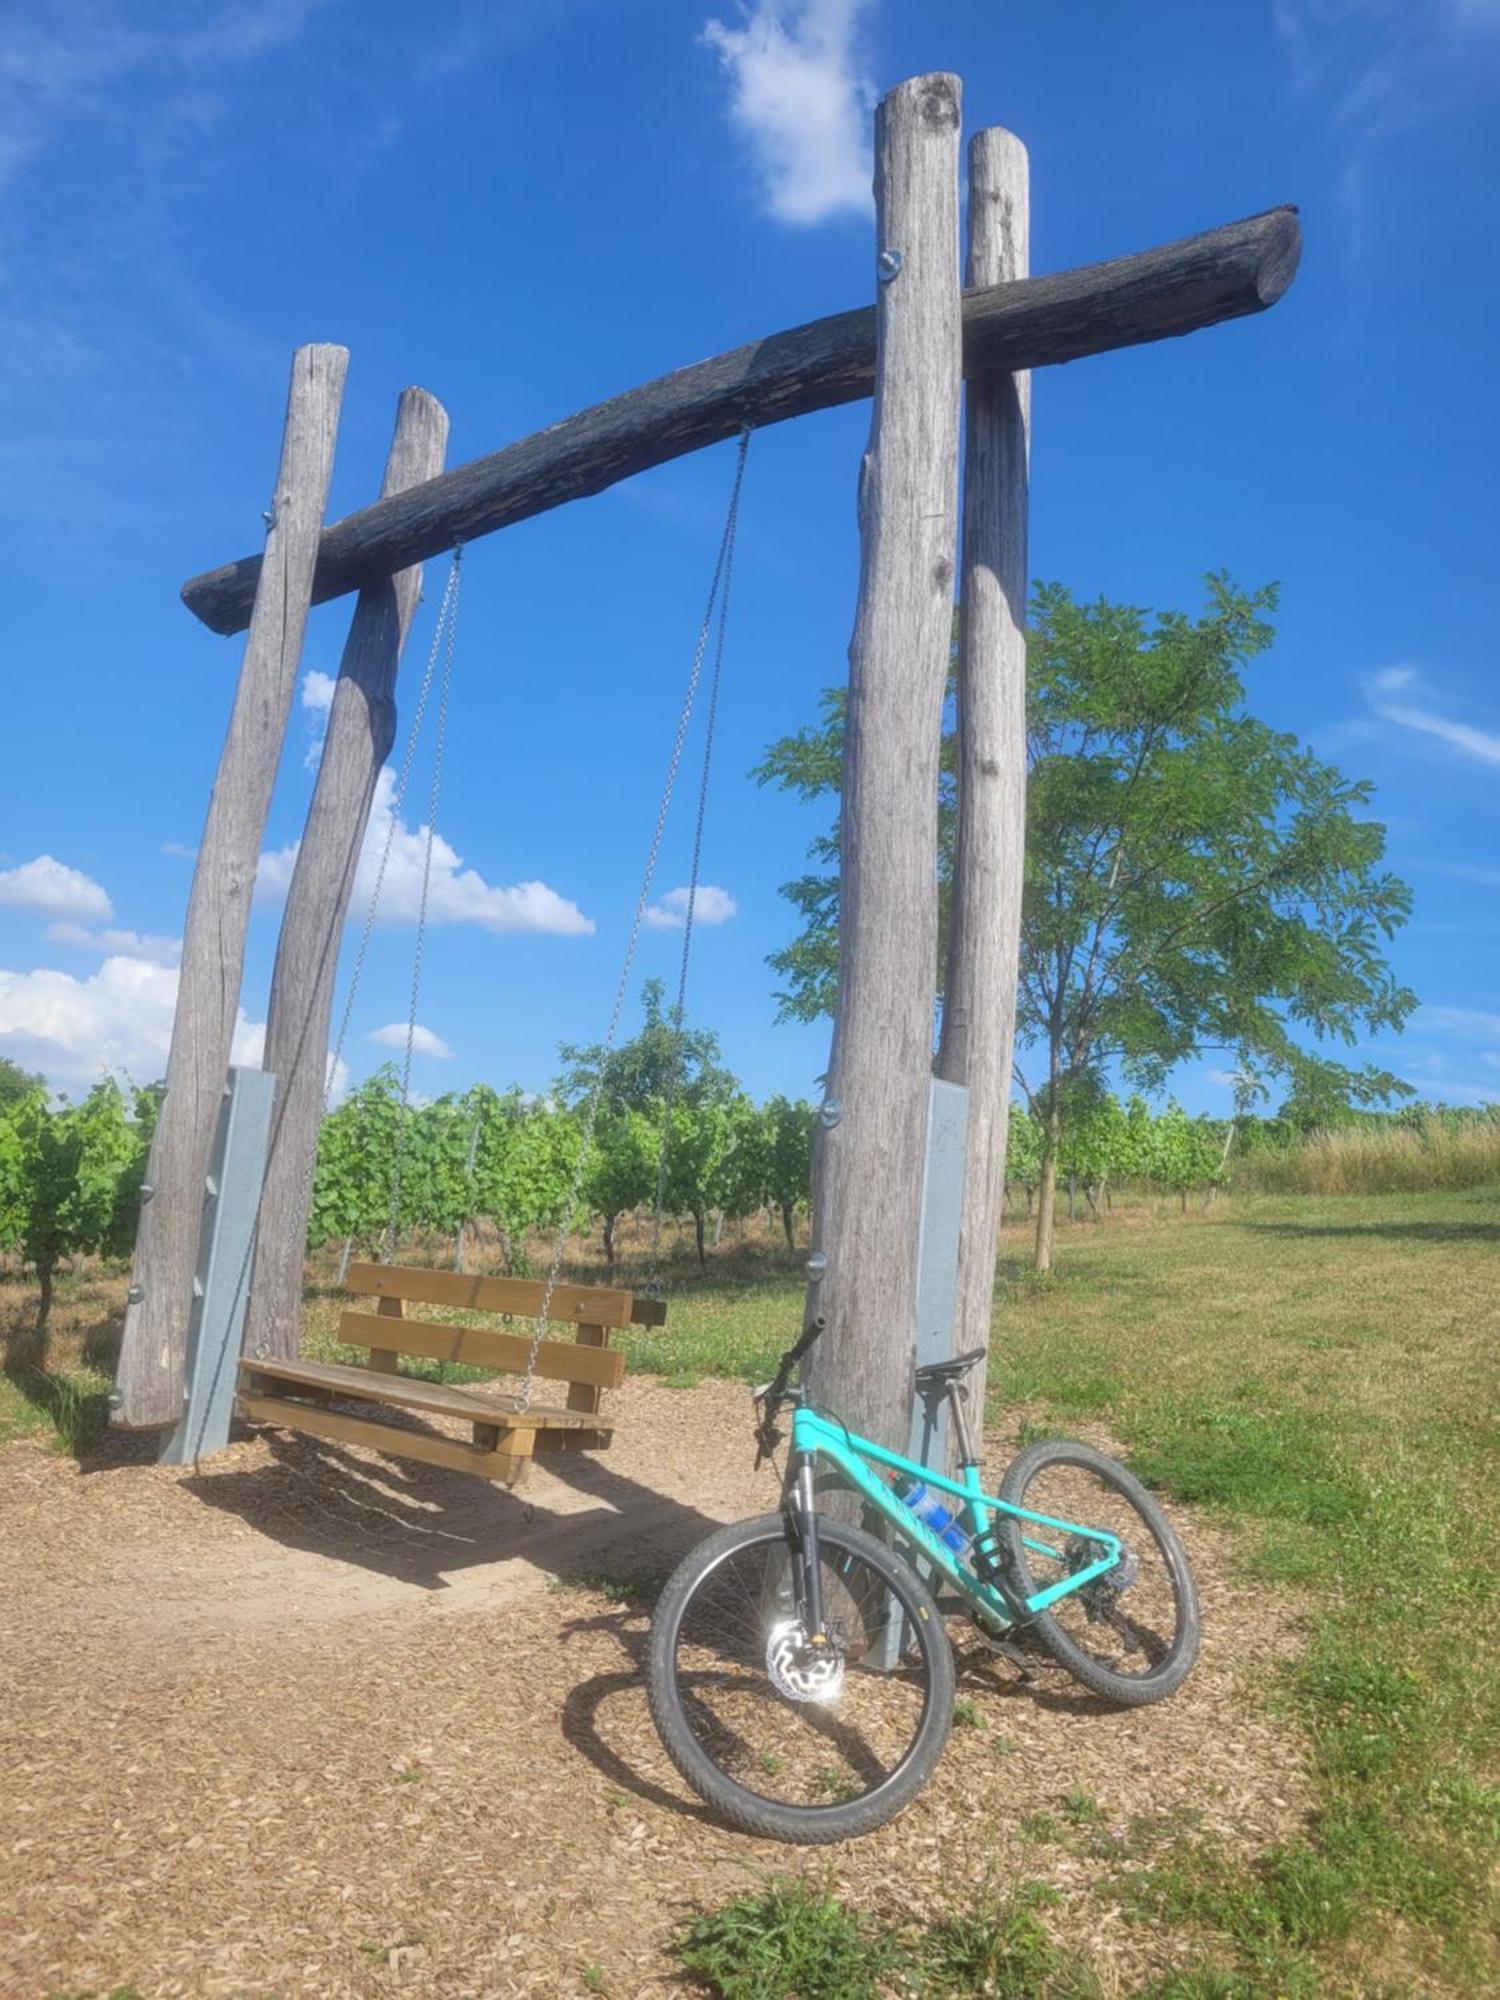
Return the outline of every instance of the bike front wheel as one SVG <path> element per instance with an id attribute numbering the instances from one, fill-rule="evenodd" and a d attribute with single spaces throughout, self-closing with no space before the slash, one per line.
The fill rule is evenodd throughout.
<path id="1" fill-rule="evenodd" d="M 798 1843 L 830 1842 L 864 1835 L 899 1812 L 930 1778 L 940 1756 L 952 1718 L 954 1670 L 947 1636 L 928 1589 L 882 1542 L 854 1526 L 820 1518 L 817 1533 L 827 1646 L 809 1645 L 784 1518 L 772 1513 L 721 1529 L 690 1552 L 667 1583 L 653 1616 L 648 1673 L 652 1715 L 667 1751 L 687 1783 L 728 1822 L 751 1834 Z"/>
<path id="2" fill-rule="evenodd" d="M 1054 1659 L 1091 1691 L 1122 1706 L 1139 1707 L 1164 1699 L 1182 1685 L 1197 1656 L 1200 1628 L 1198 1598 L 1185 1550 L 1161 1507 L 1133 1475 L 1112 1458 L 1082 1443 L 1053 1439 L 1025 1449 L 1008 1469 L 1000 1488 L 1001 1499 L 1057 1522 L 1106 1531 L 1122 1543 L 1122 1561 L 1096 1578 L 1063 1594 L 1028 1627 Z M 1026 1601 L 1094 1565 L 1101 1546 L 1082 1534 L 1006 1516 L 997 1524 L 1017 1593 Z"/>

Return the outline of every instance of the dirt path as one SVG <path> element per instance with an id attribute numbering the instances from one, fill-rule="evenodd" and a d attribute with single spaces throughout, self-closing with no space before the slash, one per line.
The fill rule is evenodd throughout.
<path id="1" fill-rule="evenodd" d="M 1304 1797 L 1297 1753 L 1242 1691 L 1290 1642 L 1257 1597 L 1228 1581 L 1214 1536 L 1188 1523 L 1206 1600 L 1204 1662 L 1176 1701 L 1137 1715 L 1103 1714 L 1060 1678 L 1021 1689 L 1003 1668 L 973 1668 L 963 1683 L 980 1725 L 955 1731 L 936 1782 L 907 1816 L 864 1842 L 823 1854 L 750 1842 L 707 1821 L 657 1747 L 638 1670 L 647 1619 L 623 1582 L 651 1582 L 712 1525 L 771 1505 L 773 1481 L 752 1475 L 744 1390 L 712 1382 L 688 1393 L 635 1382 L 618 1393 L 614 1450 L 538 1467 L 522 1501 L 468 1478 L 268 1432 L 189 1474 L 156 1468 L 115 1445 L 83 1467 L 26 1443 L 0 1450 L 0 1854 L 5 1857 L 0 1992 L 17 2000 L 132 1989 L 141 1996 L 482 1996 L 663 1993 L 672 1989 L 664 1945 L 681 1916 L 780 1869 L 812 1873 L 891 1916 L 1038 1875 L 1055 1881 L 1090 1930 L 1111 1982 L 1121 1984 L 1149 1958 L 1150 1944 L 1095 1896 L 1102 1869 L 1070 1844 L 1038 1845 L 1021 1823 L 1077 1787 L 1097 1798 L 1109 1825 L 1192 1809 L 1233 1844 L 1262 1845 L 1287 1833 Z"/>

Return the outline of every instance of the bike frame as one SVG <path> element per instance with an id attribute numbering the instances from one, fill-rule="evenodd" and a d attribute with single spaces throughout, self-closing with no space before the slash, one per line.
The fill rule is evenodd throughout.
<path id="1" fill-rule="evenodd" d="M 808 1553 L 817 1541 L 812 1468 L 822 1460 L 903 1538 L 914 1544 L 985 1622 L 1000 1629 L 1022 1625 L 1114 1567 L 1123 1552 L 1118 1538 L 1106 1531 L 1036 1513 L 983 1491 L 976 1463 L 964 1463 L 960 1483 L 859 1436 L 807 1406 L 799 1405 L 794 1411 L 784 1505 L 797 1517 L 799 1542 Z M 993 1543 L 995 1517 L 1002 1514 L 1063 1535 L 1080 1536 L 1100 1548 L 1095 1561 L 1022 1600 L 1003 1583 L 979 1576 L 920 1519 L 876 1468 L 908 1476 L 960 1502 L 954 1517 L 981 1551 Z M 1062 1551 L 1027 1535 L 1026 1546 L 1061 1561 Z M 821 1604 L 808 1605 L 815 1629 L 821 1629 Z M 815 1578 L 816 1562 L 808 1563 L 809 1582 Z"/>

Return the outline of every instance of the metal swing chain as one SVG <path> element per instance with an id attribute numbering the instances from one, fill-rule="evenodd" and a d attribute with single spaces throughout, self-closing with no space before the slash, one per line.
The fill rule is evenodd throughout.
<path id="1" fill-rule="evenodd" d="M 590 1156 L 609 1058 L 614 1046 L 655 875 L 657 862 L 712 630 L 721 583 L 732 560 L 750 432 L 749 426 L 741 432 L 731 494 L 703 620 L 699 631 L 639 891 L 594 1082 L 585 1103 L 577 1155 L 536 1318 L 517 1405 L 520 1414 L 530 1407 L 538 1352 L 545 1339 L 551 1306 Z"/>
<path id="2" fill-rule="evenodd" d="M 429 697 L 446 636 L 448 642 L 443 704 L 446 713 L 447 683 L 452 664 L 452 629 L 456 622 L 462 548 L 460 543 L 454 549 L 398 775 L 392 790 L 387 828 L 374 884 L 366 908 L 360 942 L 351 973 L 337 1035 L 328 1058 L 323 1095 L 323 1112 L 327 1116 L 371 941 L 401 810 L 407 793 Z M 316 1149 L 308 1165 L 301 1196 L 304 1208 L 309 1204 L 316 1171 Z M 402 1142 L 403 1132 L 398 1127 L 398 1149 Z M 408 1077 L 411 1051 L 407 1050 Z"/>
<path id="3" fill-rule="evenodd" d="M 428 915 L 432 861 L 442 783 L 447 721 L 456 646 L 458 582 L 461 572 L 462 544 L 455 547 L 434 642 L 435 652 L 440 631 L 444 635 L 443 660 L 423 861 L 422 877 L 403 1063 L 401 1103 L 393 1168 L 390 1218 L 387 1234 L 386 1262 L 392 1262 L 398 1244 L 403 1168 L 410 1117 L 410 1087 Z M 394 815 L 388 835 L 394 836 Z"/>
<path id="4" fill-rule="evenodd" d="M 391 796 L 389 817 L 375 881 L 365 913 L 362 933 L 325 1082 L 324 1102 L 326 1111 L 351 1022 L 355 999 L 361 982 L 399 820 L 414 762 L 416 751 L 447 625 L 456 615 L 462 552 L 461 544 L 454 549 L 399 772 Z"/>
<path id="5" fill-rule="evenodd" d="M 735 551 L 735 536 L 730 533 L 724 549 L 713 666 L 709 694 L 678 983 L 672 1019 L 680 1055 L 684 1033 L 685 1007 L 698 892 L 711 768 L 724 660 Z M 651 1243 L 646 1291 L 654 1295 L 660 1291 L 661 1242 L 673 1114 L 679 1086 L 679 1063 L 675 1060 L 669 1068 L 664 1099 L 662 1133 L 658 1156 Z M 750 436 L 748 430 L 742 433 L 733 508 L 737 514 L 739 486 Z M 706 619 L 714 611 L 712 594 Z"/>

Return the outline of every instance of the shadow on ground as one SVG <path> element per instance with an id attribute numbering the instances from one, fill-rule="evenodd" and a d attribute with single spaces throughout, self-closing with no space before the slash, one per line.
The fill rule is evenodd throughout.
<path id="1" fill-rule="evenodd" d="M 1375 1241 L 1384 1240 L 1453 1244 L 1478 1241 L 1500 1242 L 1500 1218 L 1492 1223 L 1475 1222 L 1399 1221 L 1355 1223 L 1300 1223 L 1276 1221 L 1255 1221 L 1229 1222 L 1226 1227 L 1257 1233 L 1267 1233 L 1286 1238 L 1312 1240 L 1338 1238 Z"/>
<path id="2" fill-rule="evenodd" d="M 462 1473 L 386 1457 L 374 1464 L 334 1443 L 289 1433 L 261 1432 L 272 1461 L 246 1470 L 199 1470 L 183 1480 L 184 1488 L 208 1506 L 235 1515 L 271 1541 L 436 1592 L 448 1588 L 453 1571 L 519 1559 L 569 1584 L 607 1578 L 627 1583 L 663 1577 L 687 1549 L 721 1525 L 715 1518 L 611 1469 L 597 1457 L 556 1453 L 545 1470 L 585 1504 L 551 1509 L 524 1489 L 512 1492 Z"/>

